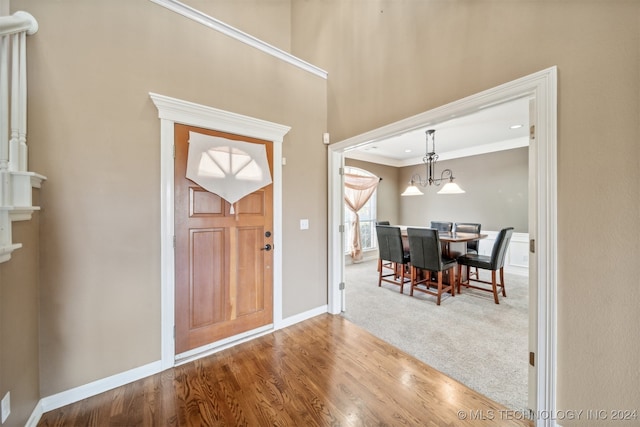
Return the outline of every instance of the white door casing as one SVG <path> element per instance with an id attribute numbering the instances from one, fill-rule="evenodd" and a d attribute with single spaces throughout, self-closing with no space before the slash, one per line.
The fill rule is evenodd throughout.
<path id="1" fill-rule="evenodd" d="M 280 329 L 282 322 L 282 251 L 278 248 L 282 248 L 282 142 L 290 127 L 157 94 L 149 93 L 150 97 L 156 106 L 161 123 L 161 304 L 161 359 L 162 371 L 176 365 L 173 330 L 174 326 L 174 311 L 175 263 L 173 247 L 174 225 L 174 157 L 173 153 L 174 135 L 174 124 L 179 123 L 266 140 L 273 141 L 273 202 L 274 206 L 273 227 L 274 248 L 273 277 L 273 329 Z M 245 334 L 239 340 L 249 335 Z"/>

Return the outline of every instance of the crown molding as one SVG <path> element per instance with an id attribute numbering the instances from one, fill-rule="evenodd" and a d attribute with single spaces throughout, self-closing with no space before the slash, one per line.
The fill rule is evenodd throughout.
<path id="1" fill-rule="evenodd" d="M 324 79 L 327 79 L 328 72 L 259 39 L 206 14 L 176 0 L 149 0 L 154 3 L 201 24 L 266 53 L 281 60 Z"/>

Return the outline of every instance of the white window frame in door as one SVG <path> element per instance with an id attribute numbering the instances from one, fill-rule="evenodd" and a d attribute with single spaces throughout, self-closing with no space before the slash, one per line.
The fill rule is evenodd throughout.
<path id="1" fill-rule="evenodd" d="M 434 109 L 330 145 L 328 150 L 329 208 L 329 240 L 328 287 L 329 313 L 340 314 L 342 304 L 344 268 L 342 251 L 337 250 L 340 241 L 341 207 L 340 201 L 342 178 L 339 172 L 344 164 L 344 151 L 349 148 L 394 136 L 430 123 L 444 122 L 452 117 L 466 115 L 478 110 L 514 99 L 526 97 L 535 100 L 536 137 L 537 141 L 534 159 L 530 163 L 535 169 L 535 205 L 529 215 L 535 215 L 536 223 L 535 230 L 530 230 L 530 237 L 536 240 L 536 262 L 533 267 L 538 280 L 536 337 L 536 406 L 537 413 L 554 414 L 556 406 L 557 280 L 557 67 L 552 67 Z M 537 427 L 557 425 L 552 417 L 539 417 L 534 421 Z"/>
<path id="2" fill-rule="evenodd" d="M 161 370 L 175 366 L 174 318 L 175 300 L 174 296 L 175 282 L 175 263 L 173 243 L 174 225 L 174 125 L 178 123 L 265 140 L 273 142 L 273 225 L 274 247 L 273 282 L 273 329 L 280 329 L 282 322 L 282 252 L 277 248 L 282 248 L 282 145 L 284 137 L 291 128 L 286 126 L 154 93 L 148 93 L 157 108 L 161 124 L 160 144 L 161 148 L 161 330 Z M 244 338 L 239 336 L 235 343 Z M 208 354 L 203 352 L 198 357 Z"/>

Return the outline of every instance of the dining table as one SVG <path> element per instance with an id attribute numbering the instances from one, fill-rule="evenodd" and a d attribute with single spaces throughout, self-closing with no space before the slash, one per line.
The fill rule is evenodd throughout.
<path id="1" fill-rule="evenodd" d="M 443 256 L 455 259 L 458 257 L 467 253 L 467 242 L 483 239 L 488 237 L 488 234 L 459 232 L 453 231 L 438 231 L 438 236 L 442 246 L 442 254 Z M 399 225 L 404 246 L 407 251 L 409 250 L 407 234 L 407 228 L 430 228 L 428 227 Z M 450 280 L 445 273 L 444 281 L 448 283 Z M 463 276 L 466 275 L 466 269 L 462 269 Z M 467 280 L 464 276 L 462 280 Z"/>

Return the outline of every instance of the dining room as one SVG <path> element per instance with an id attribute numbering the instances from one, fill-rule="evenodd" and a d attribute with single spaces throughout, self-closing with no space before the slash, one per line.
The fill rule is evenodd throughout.
<path id="1" fill-rule="evenodd" d="M 530 320 L 528 268 L 529 256 L 529 159 L 527 107 L 521 102 L 504 106 L 517 111 L 520 122 L 511 115 L 504 117 L 510 127 L 519 124 L 521 128 L 510 128 L 499 136 L 476 137 L 475 141 L 485 141 L 469 149 L 451 149 L 448 144 L 455 145 L 456 129 L 466 125 L 449 123 L 436 128 L 438 160 L 430 171 L 426 161 L 430 150 L 424 128 L 411 134 L 414 145 L 404 144 L 400 137 L 386 147 L 380 142 L 345 152 L 345 173 L 369 174 L 379 179 L 369 206 L 358 213 L 361 253 L 355 256 L 351 247 L 354 214 L 345 207 L 345 317 L 432 366 L 512 409 L 524 410 L 529 407 L 529 324 Z M 462 286 L 461 294 L 444 293 L 439 306 L 434 295 L 416 292 L 412 297 L 411 286 L 406 286 L 401 294 L 397 286 L 384 283 L 378 287 L 378 245 L 375 224 L 379 221 L 386 221 L 405 230 L 409 227 L 430 227 L 432 221 L 481 224 L 481 237 L 478 241 L 478 255 L 490 256 L 500 230 L 514 227 L 504 263 L 506 297 L 501 296 L 498 305 L 491 294 Z M 452 177 L 464 192 L 459 194 L 438 194 Z M 412 180 L 421 195 L 402 196 Z M 480 271 L 480 278 L 491 282 L 491 271 Z M 429 185 L 428 180 L 430 173 L 434 180 L 443 179 Z"/>

